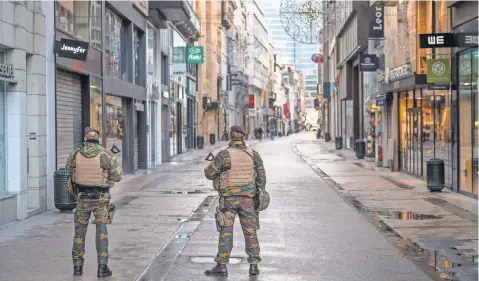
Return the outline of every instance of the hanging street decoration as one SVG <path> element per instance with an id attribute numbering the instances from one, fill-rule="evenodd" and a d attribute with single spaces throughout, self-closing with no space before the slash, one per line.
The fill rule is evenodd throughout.
<path id="1" fill-rule="evenodd" d="M 315 63 L 323 63 L 324 61 L 324 56 L 323 56 L 320 54 L 314 54 L 311 59 L 313 59 L 311 60 Z"/>
<path id="2" fill-rule="evenodd" d="M 280 19 L 285 32 L 295 41 L 306 44 L 318 44 L 321 30 L 322 30 L 322 24 L 324 12 L 323 4 L 323 0 L 282 0 L 280 6 Z"/>

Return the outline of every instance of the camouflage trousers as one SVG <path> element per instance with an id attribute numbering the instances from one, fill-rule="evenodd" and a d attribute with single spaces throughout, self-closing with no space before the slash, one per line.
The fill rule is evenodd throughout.
<path id="1" fill-rule="evenodd" d="M 96 228 L 96 240 L 97 260 L 98 264 L 107 264 L 109 255 L 108 248 L 108 233 L 106 224 L 108 216 L 110 196 L 109 193 L 103 193 L 99 199 L 92 199 L 80 193 L 77 200 L 77 207 L 74 216 L 75 231 L 72 250 L 72 254 L 73 264 L 76 266 L 81 266 L 84 264 L 85 244 L 85 240 L 89 221 L 92 211 L 95 218 Z"/>
<path id="2" fill-rule="evenodd" d="M 238 213 L 245 240 L 245 250 L 250 264 L 257 264 L 261 261 L 259 244 L 257 236 L 257 224 L 255 210 L 255 204 L 253 198 L 238 196 L 231 196 L 229 197 L 220 197 L 219 204 L 221 209 L 227 208 L 229 210 L 224 213 L 225 216 L 224 223 L 221 227 L 218 246 L 218 253 L 215 259 L 215 262 L 225 265 L 229 263 L 229 259 L 233 246 L 233 231 L 236 215 Z"/>

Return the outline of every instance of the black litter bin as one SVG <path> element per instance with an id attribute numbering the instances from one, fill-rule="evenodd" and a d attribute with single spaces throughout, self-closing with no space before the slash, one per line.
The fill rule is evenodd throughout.
<path id="1" fill-rule="evenodd" d="M 440 159 L 430 159 L 427 163 L 427 188 L 432 192 L 438 192 L 442 190 L 444 188 L 445 182 L 444 161 Z"/>
<path id="2" fill-rule="evenodd" d="M 342 137 L 336 137 L 335 140 L 335 148 L 338 150 L 342 149 Z"/>
<path id="3" fill-rule="evenodd" d="M 359 139 L 355 141 L 355 145 L 356 157 L 359 159 L 363 159 L 366 155 L 366 144 L 364 140 L 360 139 Z"/>
<path id="4" fill-rule="evenodd" d="M 330 133 L 325 133 L 325 136 L 324 137 L 326 142 L 329 142 L 331 140 Z"/>
<path id="5" fill-rule="evenodd" d="M 215 134 L 210 134 L 209 136 L 210 140 L 210 144 L 213 145 L 215 144 Z"/>
<path id="6" fill-rule="evenodd" d="M 202 136 L 197 136 L 197 149 L 203 149 L 204 145 L 204 137 Z"/>
<path id="7" fill-rule="evenodd" d="M 65 210 L 71 210 L 75 209 L 77 204 L 76 200 L 76 196 L 69 191 L 67 185 L 67 181 L 71 175 L 64 169 L 60 169 L 54 172 L 54 203 L 56 208 L 62 211 Z"/>

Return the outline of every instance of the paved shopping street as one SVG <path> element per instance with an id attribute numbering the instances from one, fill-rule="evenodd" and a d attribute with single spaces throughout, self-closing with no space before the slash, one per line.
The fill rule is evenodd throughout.
<path id="1" fill-rule="evenodd" d="M 335 151 L 330 143 L 315 139 L 314 132 L 304 132 L 273 140 L 253 141 L 253 147 L 260 152 L 263 158 L 268 180 L 267 186 L 272 198 L 270 207 L 261 214 L 259 236 L 261 251 L 260 275 L 252 280 L 405 280 L 445 280 L 453 275 L 445 273 L 454 269 L 444 267 L 444 263 L 455 264 L 458 260 L 446 260 L 451 251 L 444 251 L 441 247 L 448 245 L 463 249 L 464 259 L 477 260 L 477 226 L 477 214 L 471 213 L 474 202 L 461 195 L 448 192 L 431 196 L 419 187 L 400 187 L 399 181 L 405 182 L 408 177 L 384 171 L 373 171 L 370 162 L 355 160 L 351 151 Z M 109 225 L 110 245 L 110 265 L 114 275 L 103 280 L 167 280 L 171 281 L 194 280 L 217 280 L 203 275 L 203 271 L 214 266 L 218 234 L 216 230 L 213 211 L 217 203 L 217 195 L 201 172 L 207 163 L 203 159 L 210 150 L 217 151 L 220 145 L 181 155 L 172 162 L 129 179 L 114 188 L 113 197 L 118 207 L 113 225 Z M 82 277 L 73 277 L 70 253 L 73 233 L 72 214 L 52 211 L 25 220 L 5 225 L 0 230 L 0 280 L 96 280 L 96 255 L 94 243 L 94 228 L 90 225 L 87 241 L 85 272 Z M 249 280 L 243 236 L 238 220 L 235 221 L 234 248 L 230 260 L 228 280 Z M 435 271 L 429 256 L 416 249 L 435 248 L 441 259 L 440 272 Z M 461 261 L 463 269 L 458 280 L 473 280 L 471 274 L 474 263 Z"/>

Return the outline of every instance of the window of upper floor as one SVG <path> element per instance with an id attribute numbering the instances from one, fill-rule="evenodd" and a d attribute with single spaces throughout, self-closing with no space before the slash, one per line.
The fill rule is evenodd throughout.
<path id="1" fill-rule="evenodd" d="M 62 0 L 60 1 L 55 1 L 55 22 L 56 28 L 72 36 L 81 41 L 90 42 L 91 45 L 96 47 L 101 48 L 101 18 L 102 14 L 101 7 L 101 1 L 74 1 L 72 0 L 68 1 Z"/>

